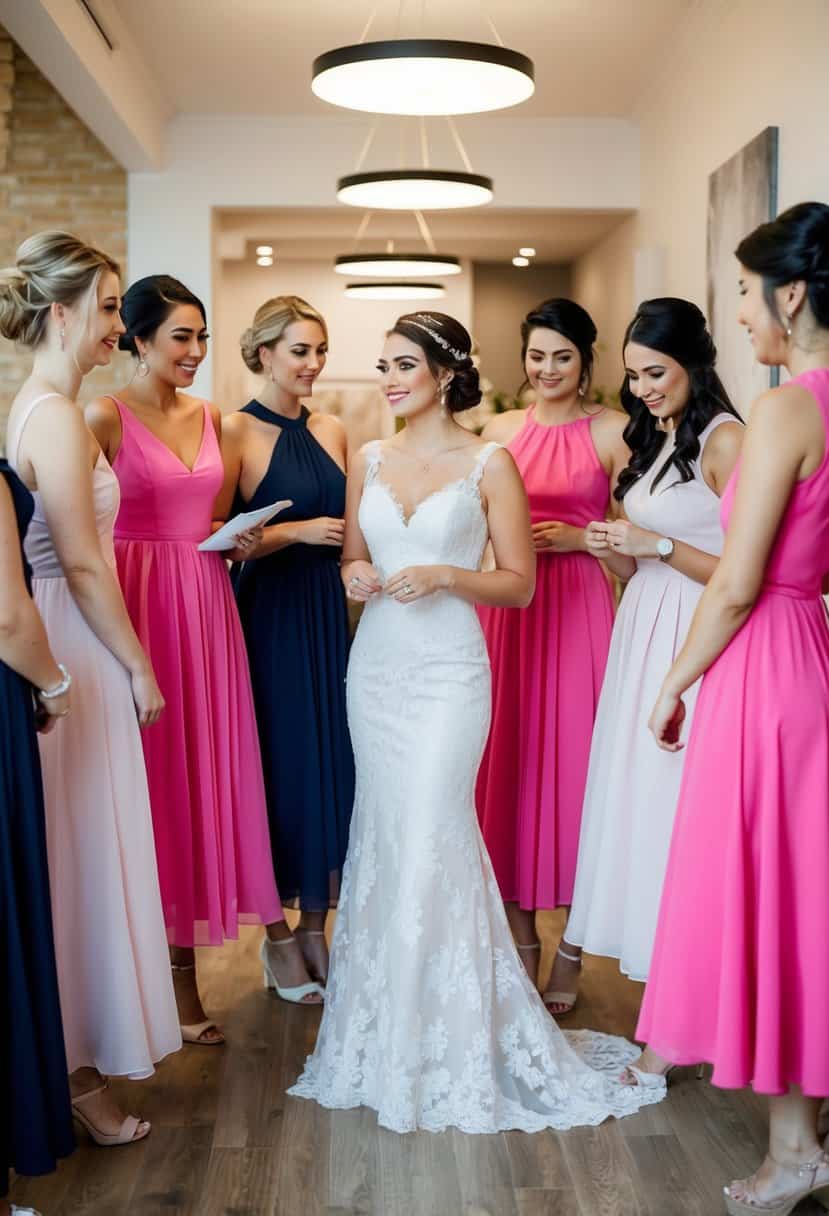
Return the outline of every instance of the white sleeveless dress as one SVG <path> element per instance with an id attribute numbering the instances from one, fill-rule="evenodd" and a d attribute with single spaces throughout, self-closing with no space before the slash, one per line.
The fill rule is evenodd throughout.
<path id="1" fill-rule="evenodd" d="M 583 813 L 573 902 L 565 935 L 568 942 L 594 954 L 620 959 L 621 970 L 637 981 L 647 980 L 665 871 L 686 750 L 670 753 L 657 748 L 647 724 L 663 681 L 685 639 L 704 586 L 657 559 L 642 559 L 626 587 L 617 616 L 593 735 Z M 632 523 L 718 556 L 723 545 L 719 498 L 704 480 L 700 466 L 707 437 L 722 423 L 736 421 L 732 414 L 717 415 L 700 434 L 700 453 L 693 466 L 694 480 L 682 483 L 673 467 L 650 491 L 674 444 L 669 434 L 655 463 L 624 497 L 625 512 Z M 689 736 L 699 681 L 683 695 L 687 713 L 683 736 Z"/>
<path id="2" fill-rule="evenodd" d="M 347 697 L 357 776 L 354 813 L 333 942 L 326 1003 L 317 1045 L 292 1093 L 331 1108 L 372 1107 L 381 1125 L 398 1132 L 455 1127 L 472 1134 L 592 1125 L 661 1099 L 664 1091 L 619 1086 L 616 1076 L 638 1052 L 622 1039 L 580 1031 L 566 1039 L 547 1012 L 518 958 L 474 809 L 474 786 L 490 718 L 490 671 L 486 647 L 474 606 L 444 591 L 405 606 L 382 594 L 367 603 L 350 656 Z M 368 470 L 358 518 L 373 561 L 384 580 L 408 565 L 443 564 L 478 570 L 488 533 L 478 487 L 485 463 L 497 444 L 483 446 L 470 474 L 426 497 L 408 520 L 381 475 L 382 443 L 368 447 Z"/>

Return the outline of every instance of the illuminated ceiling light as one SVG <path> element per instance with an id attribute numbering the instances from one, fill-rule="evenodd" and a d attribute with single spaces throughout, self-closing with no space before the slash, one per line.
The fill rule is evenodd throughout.
<path id="1" fill-rule="evenodd" d="M 525 256 L 519 256 L 512 257 L 512 264 L 517 267 L 525 267 L 529 265 L 529 258 Z"/>
<path id="2" fill-rule="evenodd" d="M 438 299 L 445 295 L 445 288 L 439 284 L 418 282 L 387 282 L 385 283 L 351 283 L 345 286 L 345 295 L 353 299 L 378 300 Z"/>
<path id="3" fill-rule="evenodd" d="M 475 173 L 421 169 L 417 170 L 396 170 L 356 173 L 340 178 L 337 184 L 337 197 L 340 202 L 367 209 L 410 210 L 435 210 L 474 207 L 491 202 L 493 195 L 493 183 L 491 178 Z"/>
<path id="4" fill-rule="evenodd" d="M 269 256 L 273 254 L 273 247 L 269 245 L 261 245 L 256 247 L 256 254 L 259 256 Z"/>
<path id="5" fill-rule="evenodd" d="M 444 39 L 398 39 L 357 44 L 328 51 L 313 61 L 311 90 L 324 101 L 353 110 L 382 114 L 439 116 L 488 112 L 511 107 L 528 99 L 534 92 L 534 65 L 524 54 L 496 45 Z"/>
<path id="6" fill-rule="evenodd" d="M 337 257 L 335 263 L 335 271 L 340 274 L 363 276 L 386 276 L 393 274 L 410 277 L 434 275 L 455 275 L 461 273 L 461 264 L 458 258 L 449 255 L 409 253 L 355 253 Z"/>
<path id="7" fill-rule="evenodd" d="M 518 250 L 520 257 L 531 258 L 536 255 L 536 249 L 532 247 L 523 247 Z"/>
<path id="8" fill-rule="evenodd" d="M 273 265 L 273 258 L 270 256 L 266 256 L 265 255 L 257 257 L 256 261 L 259 266 L 267 267 Z"/>

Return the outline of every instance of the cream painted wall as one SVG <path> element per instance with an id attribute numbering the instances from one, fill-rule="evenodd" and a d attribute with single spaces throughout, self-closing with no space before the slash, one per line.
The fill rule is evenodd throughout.
<path id="1" fill-rule="evenodd" d="M 706 231 L 708 175 L 767 125 L 780 128 L 779 209 L 807 199 L 829 200 L 829 3 L 825 0 L 795 0 L 784 6 L 776 0 L 699 0 L 659 64 L 643 64 L 643 77 L 656 69 L 657 74 L 633 114 L 641 126 L 641 207 L 638 215 L 628 220 L 574 265 L 574 296 L 595 315 L 603 347 L 597 379 L 613 385 L 620 380 L 620 346 L 625 327 L 639 298 L 659 293 L 684 296 L 706 307 Z"/>

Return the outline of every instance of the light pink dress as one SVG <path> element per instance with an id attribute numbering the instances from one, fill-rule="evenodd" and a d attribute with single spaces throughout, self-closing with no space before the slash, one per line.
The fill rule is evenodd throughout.
<path id="1" fill-rule="evenodd" d="M 818 469 L 793 489 L 768 562 L 763 587 L 749 618 L 703 678 L 689 744 L 650 973 L 636 1036 L 675 1063 L 714 1062 L 713 1083 L 726 1088 L 751 1086 L 760 1093 L 783 1094 L 795 1083 L 809 1096 L 829 1095 L 829 734 L 829 635 L 820 582 L 829 565 L 829 368 L 801 374 L 793 380 L 815 395 L 827 432 L 826 452 Z M 722 519 L 727 528 L 739 473 L 734 474 L 722 499 Z"/>
<path id="2" fill-rule="evenodd" d="M 120 580 L 133 624 L 150 657 L 167 706 L 159 722 L 143 733 L 163 905 L 169 941 L 179 947 L 214 944 L 237 936 L 239 923 L 271 923 L 284 918 L 273 875 L 263 776 L 245 645 L 224 557 L 218 552 L 200 552 L 196 545 L 211 533 L 213 504 L 223 481 L 222 457 L 209 409 L 205 404 L 202 442 L 192 471 L 122 403 L 117 401 L 122 427 L 121 444 L 113 464 L 121 488 L 121 507 L 115 527 L 115 550 Z"/>
<path id="3" fill-rule="evenodd" d="M 181 1046 L 159 890 L 148 790 L 139 729 L 128 672 L 88 626 L 66 581 L 46 524 L 39 493 L 34 493 L 35 509 L 25 542 L 26 555 L 33 568 L 33 594 L 53 651 L 73 676 L 71 713 L 50 734 L 39 736 L 44 785 L 51 898 L 60 995 L 69 1072 L 90 1065 L 105 1074 L 145 1077 L 154 1073 L 154 1063 Z M 115 571 L 112 531 L 119 504 L 118 482 L 102 453 L 93 472 L 94 510 L 102 552 Z M 8 431 L 9 462 L 16 468 L 21 435 L 40 398 L 35 398 Z"/>
<path id="4" fill-rule="evenodd" d="M 480 824 L 504 901 L 518 902 L 524 909 L 551 908 L 571 903 L 591 738 L 613 627 L 613 600 L 610 585 L 599 561 L 584 552 L 562 553 L 538 553 L 535 596 L 527 608 L 480 608 L 479 613 L 492 665 L 492 727 L 477 781 L 476 801 Z M 605 516 L 609 500 L 609 479 L 594 447 L 589 416 L 557 427 L 537 424 L 531 407 L 524 424 L 508 446 L 522 476 L 529 498 L 532 521 L 557 520 L 581 527 Z"/>

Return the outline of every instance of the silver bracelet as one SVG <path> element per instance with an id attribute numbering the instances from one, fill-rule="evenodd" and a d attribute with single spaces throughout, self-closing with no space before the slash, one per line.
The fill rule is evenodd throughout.
<path id="1" fill-rule="evenodd" d="M 58 667 L 63 677 L 61 682 L 48 689 L 39 690 L 38 694 L 38 698 L 42 700 L 49 700 L 58 698 L 68 692 L 72 684 L 72 678 L 66 667 L 61 663 L 57 663 Z"/>

